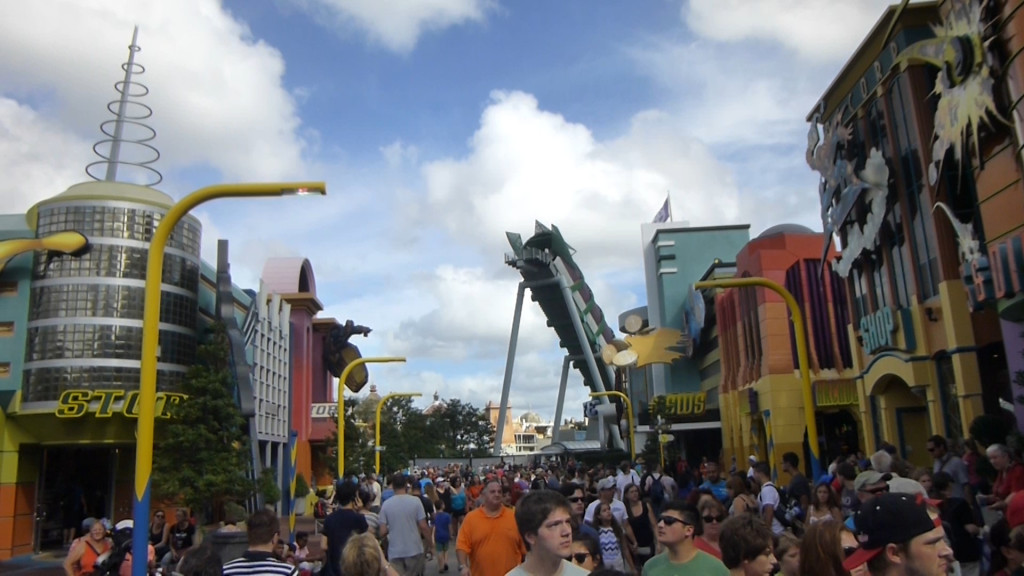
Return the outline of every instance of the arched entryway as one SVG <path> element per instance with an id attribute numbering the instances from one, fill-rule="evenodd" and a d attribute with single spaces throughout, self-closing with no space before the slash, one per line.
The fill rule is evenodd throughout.
<path id="1" fill-rule="evenodd" d="M 926 399 L 927 386 L 910 387 L 904 379 L 897 375 L 889 374 L 879 379 L 871 391 L 872 396 L 879 402 L 883 439 L 896 446 L 900 455 L 914 466 L 931 467 L 931 458 L 926 449 L 927 438 L 932 434 Z"/>

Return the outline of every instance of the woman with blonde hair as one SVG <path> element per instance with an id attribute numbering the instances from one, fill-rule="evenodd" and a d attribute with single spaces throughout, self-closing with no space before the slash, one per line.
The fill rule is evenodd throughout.
<path id="1" fill-rule="evenodd" d="M 398 572 L 388 563 L 375 537 L 368 533 L 353 534 L 346 543 L 342 552 L 341 563 L 341 572 L 347 576 L 399 576 Z"/>

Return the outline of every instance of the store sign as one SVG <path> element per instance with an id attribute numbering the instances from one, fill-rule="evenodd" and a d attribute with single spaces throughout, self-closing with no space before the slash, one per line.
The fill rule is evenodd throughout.
<path id="1" fill-rule="evenodd" d="M 311 405 L 311 417 L 314 419 L 335 417 L 337 414 L 337 403 L 315 403 Z"/>
<path id="2" fill-rule="evenodd" d="M 132 418 L 138 418 L 139 412 L 138 391 L 110 390 L 97 390 L 79 389 L 64 391 L 58 399 L 58 405 L 54 415 L 60 418 L 75 418 L 83 416 L 91 412 L 98 418 L 107 418 L 116 413 Z M 170 418 L 170 407 L 181 403 L 188 396 L 179 393 L 157 392 L 155 413 L 158 418 Z"/>
<path id="3" fill-rule="evenodd" d="M 696 417 L 704 415 L 706 408 L 706 393 L 701 392 L 699 393 L 684 393 L 670 394 L 665 396 L 665 414 L 669 416 L 673 416 Z"/>
<path id="4" fill-rule="evenodd" d="M 862 345 L 866 352 L 871 354 L 881 349 L 894 347 L 894 334 L 897 327 L 891 307 L 885 307 L 875 312 L 862 318 L 860 322 L 860 332 L 862 339 Z"/>
<path id="5" fill-rule="evenodd" d="M 972 310 L 980 310 L 985 304 L 1000 299 L 1008 299 L 1024 291 L 1024 231 L 1014 236 L 996 243 L 989 244 L 987 257 L 981 256 L 970 263 L 962 265 L 962 276 L 967 290 L 969 302 Z"/>
<path id="6" fill-rule="evenodd" d="M 835 380 L 831 381 L 819 381 L 814 383 L 814 392 L 815 404 L 817 407 L 840 406 L 855 404 L 859 404 L 859 398 L 855 381 L 851 380 Z"/>

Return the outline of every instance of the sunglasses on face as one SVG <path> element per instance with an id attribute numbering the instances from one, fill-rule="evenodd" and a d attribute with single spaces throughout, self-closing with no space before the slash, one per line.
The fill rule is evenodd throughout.
<path id="1" fill-rule="evenodd" d="M 723 515 L 714 516 L 708 515 L 704 515 L 706 516 L 702 516 L 703 522 L 707 524 L 714 523 L 722 523 L 727 518 Z"/>
<path id="2" fill-rule="evenodd" d="M 572 498 L 568 498 L 569 502 L 574 503 L 579 503 L 584 501 L 584 497 L 570 497 Z"/>
<path id="3" fill-rule="evenodd" d="M 858 547 L 854 546 L 846 546 L 841 550 L 843 550 L 844 558 L 848 558 L 858 550 Z"/>
<path id="4" fill-rule="evenodd" d="M 682 519 L 671 516 L 664 515 L 659 518 L 659 521 L 663 523 L 667 526 L 672 526 L 676 524 L 691 525 L 691 524 Z"/>
<path id="5" fill-rule="evenodd" d="M 577 564 L 581 564 L 586 561 L 590 554 L 586 552 L 581 553 L 574 553 L 570 555 L 571 560 Z"/>

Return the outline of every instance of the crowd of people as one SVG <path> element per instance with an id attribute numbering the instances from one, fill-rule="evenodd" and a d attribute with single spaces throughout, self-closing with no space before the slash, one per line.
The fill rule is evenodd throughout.
<path id="1" fill-rule="evenodd" d="M 718 462 L 706 461 L 692 471 L 682 461 L 668 471 L 625 461 L 616 467 L 572 461 L 533 468 L 500 464 L 475 471 L 456 465 L 395 473 L 382 484 L 373 473 L 337 482 L 323 520 L 319 555 L 310 554 L 307 534 L 299 533 L 290 545 L 280 538 L 276 516 L 261 510 L 247 521 L 250 550 L 243 557 L 220 566 L 208 551 L 190 551 L 174 568 L 183 575 L 320 573 L 329 576 L 421 575 L 436 556 L 438 572 L 465 576 L 617 574 L 770 576 L 959 575 L 1021 576 L 1024 572 L 1024 495 L 1024 468 L 1003 444 L 989 445 L 984 452 L 968 442 L 966 453 L 957 456 L 942 436 L 932 436 L 926 444 L 934 465 L 926 469 L 911 468 L 889 445 L 869 457 L 859 453 L 833 461 L 824 476 L 811 481 L 802 474 L 798 454 L 784 453 L 777 473 L 752 455 L 744 471 L 734 464 L 724 476 Z M 150 531 L 166 562 L 179 559 L 178 547 L 165 537 L 175 525 L 156 522 Z M 74 575 L 72 558 L 88 557 L 90 551 L 76 544 L 69 556 L 69 575 Z M 989 478 L 978 467 L 989 461 L 996 474 Z M 775 484 L 779 471 L 787 480 L 785 487 Z"/>

